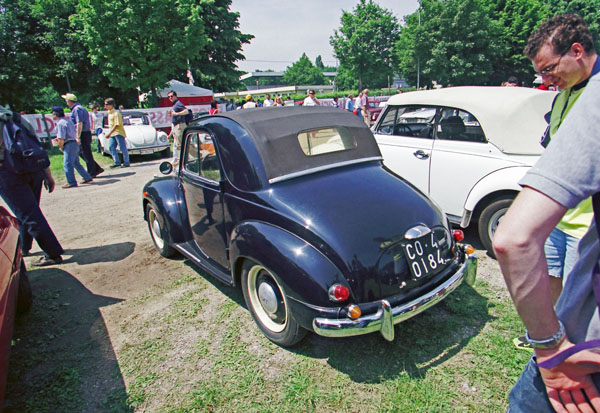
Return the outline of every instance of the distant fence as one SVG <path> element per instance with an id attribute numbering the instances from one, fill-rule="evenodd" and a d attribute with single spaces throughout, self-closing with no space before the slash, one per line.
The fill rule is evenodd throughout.
<path id="1" fill-rule="evenodd" d="M 53 119 L 51 114 L 23 114 L 23 118 L 29 122 L 33 127 L 38 137 L 52 137 L 56 136 L 56 123 Z M 131 109 L 137 111 L 147 113 L 153 126 L 157 128 L 167 128 L 171 126 L 171 107 L 166 107 L 162 108 L 138 109 Z M 211 105 L 208 104 L 204 105 L 191 105 L 187 106 L 195 114 L 208 113 Z M 388 101 L 389 96 L 376 96 L 369 99 L 372 102 Z M 332 98 L 319 99 L 323 106 L 333 106 L 334 102 Z M 343 109 L 347 98 L 339 98 L 339 107 Z M 220 112 L 226 112 L 226 104 L 222 103 L 218 105 Z M 285 101 L 286 106 L 294 105 L 294 101 Z M 90 124 L 93 125 L 92 114 L 90 110 Z M 101 115 L 106 115 L 107 111 L 100 111 Z M 65 113 L 66 117 L 70 119 L 70 113 Z"/>
<path id="2" fill-rule="evenodd" d="M 29 122 L 33 127 L 38 137 L 52 137 L 56 136 L 56 123 L 53 119 L 51 114 L 23 114 L 23 118 Z M 171 107 L 165 107 L 163 108 L 137 109 L 131 109 L 137 111 L 147 113 L 154 127 L 158 128 L 171 127 Z M 194 114 L 199 113 L 209 113 L 210 105 L 191 105 L 186 107 L 192 110 Z M 92 114 L 90 110 L 90 124 L 93 125 Z M 66 117 L 70 118 L 71 113 L 65 113 Z M 106 115 L 107 111 L 100 111 L 101 114 Z M 225 110 L 225 106 L 224 104 L 222 109 Z"/>

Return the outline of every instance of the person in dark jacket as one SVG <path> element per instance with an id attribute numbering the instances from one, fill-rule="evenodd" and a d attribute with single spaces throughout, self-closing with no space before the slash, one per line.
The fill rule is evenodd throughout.
<path id="1" fill-rule="evenodd" d="M 4 165 L 5 153 L 4 143 L 5 139 L 4 134 L 9 134 L 3 123 L 13 120 L 13 115 L 16 121 L 28 129 L 33 130 L 27 122 L 21 119 L 19 115 L 0 106 L 0 125 L 4 139 L 0 139 L 0 195 L 16 217 L 19 224 L 20 238 L 20 244 L 23 256 L 28 256 L 30 252 L 34 238 L 45 254 L 31 264 L 35 266 L 45 266 L 59 264 L 63 261 L 62 256 L 64 250 L 50 227 L 40 208 L 39 203 L 41 196 L 42 184 L 50 194 L 54 189 L 55 183 L 49 168 L 39 172 L 20 174 L 13 173 Z"/>

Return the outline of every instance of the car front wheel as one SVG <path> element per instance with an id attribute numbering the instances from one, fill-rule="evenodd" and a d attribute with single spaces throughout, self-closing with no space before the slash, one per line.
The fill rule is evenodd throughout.
<path id="1" fill-rule="evenodd" d="M 500 221 L 510 206 L 514 198 L 510 197 L 511 198 L 501 198 L 496 200 L 485 207 L 481 212 L 478 223 L 478 230 L 480 239 L 484 247 L 488 252 L 489 255 L 495 258 L 495 256 L 492 245 L 493 240 L 493 236 Z"/>
<path id="2" fill-rule="evenodd" d="M 169 245 L 169 238 L 167 230 L 164 223 L 164 220 L 160 214 L 152 204 L 148 203 L 146 207 L 146 212 L 149 231 L 155 247 L 162 256 L 168 258 L 173 256 L 176 252 L 174 248 Z"/>
<path id="3" fill-rule="evenodd" d="M 242 288 L 245 301 L 254 320 L 265 335 L 272 341 L 282 346 L 291 346 L 301 341 L 307 332 L 293 318 L 284 292 L 276 276 L 263 266 L 247 259 L 242 268 Z"/>

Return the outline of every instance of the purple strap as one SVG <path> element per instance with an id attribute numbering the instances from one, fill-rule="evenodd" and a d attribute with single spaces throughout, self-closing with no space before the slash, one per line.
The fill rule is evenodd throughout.
<path id="1" fill-rule="evenodd" d="M 565 361 L 568 357 L 581 351 L 597 347 L 600 347 L 600 339 L 598 339 L 580 343 L 561 352 L 549 359 L 541 363 L 537 363 L 537 366 L 542 368 L 549 369 L 553 368 Z"/>
<path id="2" fill-rule="evenodd" d="M 553 368 L 565 361 L 568 357 L 581 351 L 597 347 L 600 347 L 600 339 L 599 339 L 589 341 L 580 343 L 564 351 L 541 363 L 537 363 L 537 366 L 542 368 L 549 369 Z M 592 285 L 598 310 L 600 313 L 600 267 L 598 262 L 595 263 L 592 275 Z M 600 241 L 600 193 L 597 193 L 592 196 L 592 201 L 596 226 Z"/>

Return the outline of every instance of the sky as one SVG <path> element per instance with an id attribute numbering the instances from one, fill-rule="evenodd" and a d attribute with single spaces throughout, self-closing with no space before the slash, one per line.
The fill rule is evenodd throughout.
<path id="1" fill-rule="evenodd" d="M 340 19 L 343 11 L 351 12 L 359 0 L 232 0 L 231 11 L 240 12 L 240 29 L 242 33 L 251 34 L 255 36 L 251 43 L 243 46 L 243 53 L 247 60 L 237 62 L 238 68 L 243 71 L 268 70 L 283 71 L 295 62 L 305 53 L 313 63 L 319 54 L 325 66 L 333 66 L 337 65 L 329 39 L 340 26 Z M 404 16 L 412 13 L 418 9 L 418 0 L 374 0 L 378 5 L 392 12 L 401 24 Z"/>

